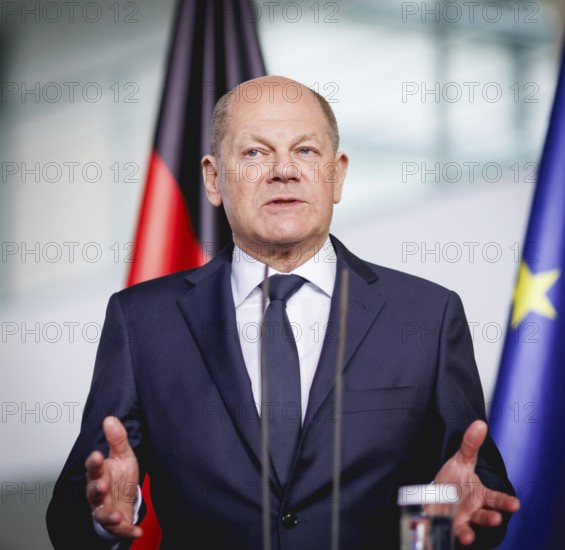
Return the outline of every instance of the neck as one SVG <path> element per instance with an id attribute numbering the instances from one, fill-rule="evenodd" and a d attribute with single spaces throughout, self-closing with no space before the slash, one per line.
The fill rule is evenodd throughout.
<path id="1" fill-rule="evenodd" d="M 257 260 L 282 273 L 288 273 L 305 263 L 317 254 L 326 241 L 327 235 L 319 241 L 306 245 L 300 242 L 292 243 L 235 243 L 245 254 Z"/>

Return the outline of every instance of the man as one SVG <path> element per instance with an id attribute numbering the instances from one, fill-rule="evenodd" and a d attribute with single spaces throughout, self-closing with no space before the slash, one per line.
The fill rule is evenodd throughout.
<path id="1" fill-rule="evenodd" d="M 151 475 L 153 504 L 163 531 L 162 548 L 186 548 L 197 539 L 204 548 L 262 549 L 262 490 L 269 491 L 272 549 L 329 549 L 333 495 L 332 458 L 335 420 L 341 420 L 340 547 L 354 550 L 398 548 L 398 509 L 395 496 L 400 485 L 435 481 L 456 483 L 462 498 L 453 524 L 459 543 L 477 548 L 495 547 L 503 537 L 509 514 L 519 509 L 499 454 L 487 433 L 483 397 L 463 308 L 456 294 L 427 281 L 364 262 L 328 234 L 334 205 L 339 202 L 349 159 L 339 150 L 337 125 L 328 103 L 303 85 L 285 78 L 269 76 L 243 83 L 217 103 L 212 126 L 212 153 L 201 160 L 207 195 L 212 204 L 225 207 L 235 247 L 228 247 L 203 267 L 132 286 L 111 297 L 80 434 L 59 479 L 48 513 L 48 529 L 55 548 L 109 548 L 112 535 L 126 541 L 143 534 L 135 519 L 135 491 L 145 472 Z M 284 468 L 271 448 L 270 484 L 262 486 L 260 413 L 263 405 L 259 338 L 249 336 L 248 329 L 261 326 L 265 274 L 300 275 L 300 288 L 285 301 L 287 314 L 301 335 L 296 341 L 299 364 L 299 405 L 294 418 L 282 418 L 289 426 L 295 420 L 299 430 Z M 336 403 L 334 386 L 338 345 L 340 273 L 348 273 L 348 309 L 342 403 Z M 273 431 L 288 409 L 273 400 L 268 420 Z M 430 337 L 412 337 L 406 327 L 433 328 Z M 276 356 L 266 363 L 267 372 L 277 363 Z"/>

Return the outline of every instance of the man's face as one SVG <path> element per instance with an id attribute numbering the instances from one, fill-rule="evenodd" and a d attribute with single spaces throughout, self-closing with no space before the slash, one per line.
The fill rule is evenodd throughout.
<path id="1" fill-rule="evenodd" d="M 208 156 L 202 160 L 208 198 L 216 207 L 223 203 L 233 234 L 234 242 L 246 249 L 267 245 L 298 245 L 300 253 L 314 252 L 322 245 L 328 234 L 334 205 L 340 201 L 343 182 L 347 166 L 347 157 L 342 153 L 333 153 L 325 117 L 320 106 L 310 91 L 289 80 L 267 77 L 253 81 L 254 85 L 234 96 L 230 108 L 228 131 L 221 145 L 221 153 L 216 158 Z"/>

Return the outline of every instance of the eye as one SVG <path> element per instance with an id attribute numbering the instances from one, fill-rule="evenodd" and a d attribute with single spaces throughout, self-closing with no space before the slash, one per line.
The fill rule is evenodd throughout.
<path id="1" fill-rule="evenodd" d="M 259 152 L 257 149 L 250 149 L 244 153 L 244 156 L 251 158 L 254 158 L 258 156 Z"/>
<path id="2" fill-rule="evenodd" d="M 297 151 L 301 154 L 304 155 L 308 155 L 314 153 L 313 149 L 309 147 L 302 147 Z"/>

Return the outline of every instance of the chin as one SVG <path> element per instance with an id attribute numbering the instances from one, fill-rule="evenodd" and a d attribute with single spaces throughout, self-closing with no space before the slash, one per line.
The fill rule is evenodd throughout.
<path id="1" fill-rule="evenodd" d="M 299 243 L 303 241 L 307 238 L 303 233 L 292 231 L 278 230 L 274 230 L 265 235 L 264 242 L 270 243 L 274 245 L 294 245 Z"/>
<path id="2" fill-rule="evenodd" d="M 296 223 L 285 223 L 283 224 L 274 224 L 268 228 L 268 229 L 265 233 L 266 237 L 269 242 L 278 242 L 282 244 L 288 244 L 297 243 L 308 239 L 312 236 L 311 231 L 303 227 L 303 225 Z"/>

